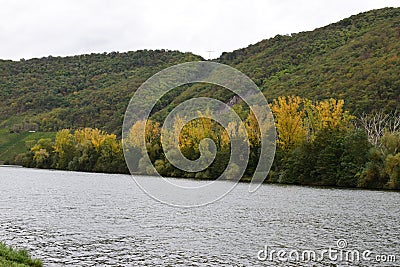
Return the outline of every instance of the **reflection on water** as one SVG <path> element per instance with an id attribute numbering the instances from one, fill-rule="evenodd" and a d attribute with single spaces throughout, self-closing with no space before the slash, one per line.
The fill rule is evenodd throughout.
<path id="1" fill-rule="evenodd" d="M 141 191 L 132 180 L 130 176 L 68 172 L 5 167 L 0 167 L 0 239 L 10 245 L 28 249 L 33 256 L 42 259 L 46 266 L 62 265 L 87 266 L 102 265 L 137 266 L 258 266 L 276 265 L 277 262 L 262 262 L 257 259 L 257 252 L 267 245 L 273 247 L 303 249 L 320 249 L 334 246 L 339 237 L 346 239 L 350 248 L 364 250 L 368 249 L 380 253 L 395 254 L 400 251 L 400 193 L 394 192 L 311 188 L 307 187 L 264 185 L 254 194 L 248 194 L 248 184 L 239 184 L 234 191 L 218 202 L 204 207 L 189 209 L 175 208 L 158 203 Z M 297 266 L 301 263 L 282 263 L 282 266 Z M 190 183 L 207 183 L 200 181 L 190 181 Z M 400 255 L 396 255 L 399 265 Z M 364 262 L 359 265 L 369 265 Z"/>

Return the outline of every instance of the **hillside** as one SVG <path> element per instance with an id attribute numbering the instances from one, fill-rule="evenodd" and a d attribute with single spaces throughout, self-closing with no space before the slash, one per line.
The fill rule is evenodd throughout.
<path id="1" fill-rule="evenodd" d="M 377 109 L 383 109 L 390 110 L 398 108 L 400 101 L 400 8 L 392 9 L 388 8 L 369 12 L 348 18 L 336 23 L 312 32 L 295 34 L 291 36 L 280 36 L 261 42 L 253 47 L 249 47 L 245 53 L 250 55 L 242 59 L 225 60 L 231 56 L 227 54 L 222 57 L 221 61 L 235 66 L 256 80 L 269 98 L 275 98 L 279 95 L 286 95 L 295 94 L 312 99 L 322 99 L 328 97 L 346 100 L 348 109 L 355 113 Z"/>
<path id="2" fill-rule="evenodd" d="M 271 100 L 283 95 L 297 95 L 315 100 L 320 100 L 332 97 L 345 100 L 346 108 L 355 114 L 382 109 L 387 112 L 398 109 L 400 101 L 400 8 L 387 8 L 362 13 L 313 31 L 286 35 L 280 35 L 229 53 L 224 53 L 215 61 L 235 67 L 253 79 L 258 86 L 262 89 L 267 99 Z M 176 102 L 198 95 L 224 95 L 216 92 L 193 88 L 183 95 Z"/>
<path id="3" fill-rule="evenodd" d="M 252 78 L 261 88 L 269 100 L 281 95 L 297 95 L 315 100 L 330 98 L 344 99 L 347 107 L 354 114 L 382 109 L 386 111 L 397 109 L 400 101 L 400 8 L 385 8 L 356 15 L 341 21 L 313 31 L 275 37 L 229 53 L 223 53 L 217 61 L 237 68 Z M 29 130 L 46 131 L 55 131 L 65 128 L 95 127 L 120 135 L 123 116 L 128 102 L 134 91 L 142 82 L 161 69 L 179 63 L 202 59 L 201 57 L 188 53 L 161 50 L 153 51 L 144 50 L 135 52 L 94 54 L 66 57 L 52 57 L 15 61 L 0 61 L 0 127 L 22 132 Z M 165 113 L 178 103 L 189 98 L 199 96 L 212 96 L 227 101 L 233 96 L 220 88 L 198 85 L 184 87 L 169 95 L 157 108 L 158 114 Z"/>
<path id="4" fill-rule="evenodd" d="M 178 63 L 203 59 L 193 54 L 174 51 L 159 50 L 153 51 L 144 50 L 134 52 L 120 53 L 114 52 L 110 53 L 83 55 L 68 57 L 49 57 L 37 59 L 14 61 L 0 61 L 0 128 L 9 128 L 16 132 L 21 132 L 29 130 L 54 131 L 64 128 L 75 128 L 88 126 L 101 128 L 110 132 L 120 133 L 123 117 L 126 107 L 136 88 L 149 77 L 160 70 Z"/>

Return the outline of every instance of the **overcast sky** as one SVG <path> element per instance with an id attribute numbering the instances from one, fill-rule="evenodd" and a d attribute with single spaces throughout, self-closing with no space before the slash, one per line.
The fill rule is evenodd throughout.
<path id="1" fill-rule="evenodd" d="M 36 57 L 73 55 L 96 52 L 127 51 L 142 49 L 167 49 L 193 52 L 209 59 L 210 50 L 212 58 L 218 57 L 223 51 L 231 51 L 279 34 L 295 33 L 314 29 L 364 11 L 390 6 L 400 7 L 400 0 L 309 0 L 305 1 L 285 0 L 248 0 L 244 1 L 232 0 L 144 0 L 140 1 L 132 0 L 0 0 L 0 58 L 17 60 Z"/>

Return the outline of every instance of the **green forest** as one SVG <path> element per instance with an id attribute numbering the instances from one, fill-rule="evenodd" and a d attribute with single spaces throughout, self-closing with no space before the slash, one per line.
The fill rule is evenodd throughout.
<path id="1" fill-rule="evenodd" d="M 259 87 L 267 98 L 274 116 L 277 129 L 277 151 L 267 182 L 278 183 L 368 188 L 400 189 L 400 123 L 398 110 L 400 101 L 400 8 L 385 8 L 359 14 L 313 31 L 277 36 L 229 53 L 224 53 L 214 61 L 234 67 L 250 77 Z M 52 57 L 15 61 L 0 61 L 0 129 L 6 138 L 0 139 L 0 150 L 13 140 L 15 147 L 21 147 L 21 141 L 26 151 L 7 149 L 0 160 L 28 167 L 119 173 L 129 173 L 124 160 L 121 138 L 123 117 L 130 99 L 141 83 L 162 69 L 183 62 L 205 60 L 193 54 L 166 50 L 144 50 L 124 53 L 117 52 L 66 57 Z M 147 152 L 138 149 L 135 125 L 131 128 L 130 149 L 139 154 L 148 153 L 155 168 L 161 175 L 202 179 L 216 179 L 229 161 L 230 147 L 226 132 L 212 121 L 203 118 L 193 121 L 183 128 L 179 142 L 182 153 L 191 160 L 199 157 L 199 141 L 206 137 L 213 139 L 218 149 L 217 158 L 207 170 L 196 173 L 184 172 L 177 169 L 168 162 L 160 145 L 160 131 L 163 119 L 178 104 L 195 97 L 212 97 L 227 103 L 233 99 L 233 93 L 216 86 L 201 84 L 193 84 L 180 87 L 163 97 L 155 107 L 149 120 L 140 122 L 148 127 Z M 250 178 L 258 162 L 259 148 L 259 136 L 253 113 L 240 101 L 233 106 L 244 122 L 249 136 L 250 158 L 243 180 Z M 138 174 L 152 174 L 139 160 L 136 164 Z M 36 134 L 35 138 L 20 137 L 30 131 Z M 234 167 L 230 176 L 235 176 Z"/>

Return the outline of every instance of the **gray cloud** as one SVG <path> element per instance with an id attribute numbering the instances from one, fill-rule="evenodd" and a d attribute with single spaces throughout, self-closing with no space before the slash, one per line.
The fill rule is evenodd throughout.
<path id="1" fill-rule="evenodd" d="M 367 10 L 389 6 L 400 6 L 399 0 L 357 0 L 349 1 L 341 0 L 329 1 L 311 0 L 305 1 L 283 0 L 249 0 L 245 1 L 233 0 L 175 0 L 171 1 L 155 0 L 144 1 L 126 0 L 18 0 L 14 1 L 0 0 L 0 59 L 15 59 L 48 56 L 69 55 L 96 52 L 125 51 L 143 49 L 154 49 L 161 48 L 193 52 L 208 58 L 207 50 L 214 50 L 213 57 L 217 57 L 221 52 L 234 50 L 276 35 L 311 30 Z"/>

